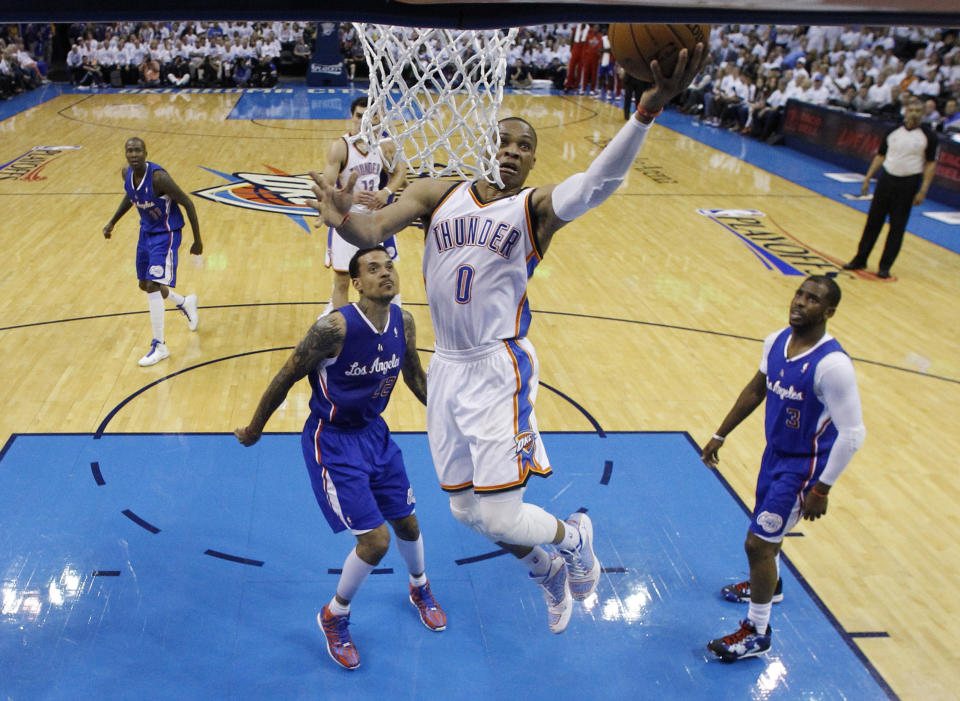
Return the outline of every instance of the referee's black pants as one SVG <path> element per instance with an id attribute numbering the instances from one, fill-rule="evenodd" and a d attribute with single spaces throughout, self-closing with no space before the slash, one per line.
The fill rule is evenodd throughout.
<path id="1" fill-rule="evenodd" d="M 891 175 L 881 168 L 881 173 L 874 194 L 856 256 L 852 262 L 861 267 L 865 267 L 868 258 L 878 238 L 885 220 L 889 217 L 889 230 L 879 265 L 879 270 L 888 271 L 892 266 L 900 250 L 906 226 L 912 207 L 914 197 L 919 189 L 922 178 L 921 174 L 900 177 Z"/>

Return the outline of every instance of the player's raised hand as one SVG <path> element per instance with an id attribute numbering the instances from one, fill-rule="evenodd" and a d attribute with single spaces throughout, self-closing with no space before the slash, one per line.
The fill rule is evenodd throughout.
<path id="1" fill-rule="evenodd" d="M 641 97 L 641 103 L 646 110 L 656 112 L 689 86 L 700 71 L 708 58 L 705 48 L 702 43 L 697 43 L 691 55 L 686 48 L 680 50 L 674 71 L 668 76 L 662 72 L 659 62 L 655 60 L 650 62 L 650 70 L 654 79 L 654 86 L 646 90 Z"/>
<path id="2" fill-rule="evenodd" d="M 353 202 L 353 190 L 358 177 L 357 173 L 352 173 L 343 188 L 336 188 L 325 181 L 323 177 L 314 171 L 310 171 L 310 175 L 314 183 L 312 190 L 317 199 L 307 200 L 307 204 L 318 212 L 323 223 L 329 226 L 336 227 L 342 223 L 349 212 Z"/>

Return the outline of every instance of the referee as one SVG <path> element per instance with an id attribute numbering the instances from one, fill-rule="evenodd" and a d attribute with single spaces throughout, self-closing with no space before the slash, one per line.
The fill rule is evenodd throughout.
<path id="1" fill-rule="evenodd" d="M 862 195 L 867 196 L 871 178 L 879 168 L 880 174 L 856 255 L 843 268 L 847 270 L 859 270 L 866 267 L 868 257 L 881 231 L 884 222 L 889 216 L 889 230 L 879 264 L 878 277 L 889 278 L 891 268 L 899 252 L 912 206 L 921 204 L 925 198 L 936 168 L 937 136 L 928 125 L 922 124 L 923 106 L 919 98 L 912 98 L 904 107 L 904 124 L 890 130 L 883 139 L 877 155 L 873 159 L 863 180 Z"/>

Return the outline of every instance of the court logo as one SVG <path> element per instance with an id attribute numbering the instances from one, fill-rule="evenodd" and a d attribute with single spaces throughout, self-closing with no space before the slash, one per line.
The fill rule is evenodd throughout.
<path id="1" fill-rule="evenodd" d="M 20 156 L 0 166 L 0 180 L 15 180 L 34 181 L 47 180 L 46 176 L 40 175 L 41 170 L 46 167 L 49 163 L 67 151 L 78 150 L 81 146 L 36 146 Z"/>
<path id="2" fill-rule="evenodd" d="M 319 214 L 307 204 L 307 200 L 315 198 L 311 188 L 313 182 L 309 174 L 291 175 L 278 169 L 267 166 L 271 173 L 236 172 L 229 174 L 208 168 L 204 169 L 225 179 L 227 183 L 192 192 L 193 194 L 218 203 L 264 212 L 283 214 L 290 217 L 310 234 L 310 227 L 304 217 L 315 217 Z"/>
<path id="3" fill-rule="evenodd" d="M 815 274 L 845 274 L 842 269 L 843 261 L 831 257 L 816 250 L 785 231 L 763 212 L 750 209 L 697 209 L 698 213 L 717 223 L 736 236 L 761 263 L 767 270 L 778 270 L 782 275 L 803 276 Z"/>

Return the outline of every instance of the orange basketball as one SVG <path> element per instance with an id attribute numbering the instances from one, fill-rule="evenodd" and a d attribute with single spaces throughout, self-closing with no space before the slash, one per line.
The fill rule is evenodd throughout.
<path id="1" fill-rule="evenodd" d="M 618 63 L 627 72 L 639 80 L 653 82 L 653 77 L 648 64 L 657 59 L 663 75 L 672 75 L 681 49 L 686 48 L 691 55 L 697 43 L 703 43 L 705 52 L 709 50 L 710 24 L 610 24 L 608 34 L 612 53 Z"/>

